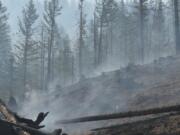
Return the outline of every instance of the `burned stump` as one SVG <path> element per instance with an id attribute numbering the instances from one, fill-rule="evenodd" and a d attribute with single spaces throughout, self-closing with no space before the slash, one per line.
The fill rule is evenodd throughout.
<path id="1" fill-rule="evenodd" d="M 40 129 L 46 126 L 43 125 L 40 125 L 44 120 L 48 114 L 49 113 L 40 113 L 35 121 L 31 120 L 32 119 L 23 118 L 19 116 L 15 113 L 8 109 L 8 108 L 0 99 L 0 134 L 5 135 L 61 135 L 62 131 L 61 129 L 56 130 L 52 133 L 44 133 L 38 130 Z"/>

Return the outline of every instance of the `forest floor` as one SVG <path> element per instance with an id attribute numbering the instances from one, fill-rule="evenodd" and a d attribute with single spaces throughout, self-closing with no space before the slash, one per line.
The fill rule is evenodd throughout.
<path id="1" fill-rule="evenodd" d="M 82 84 L 77 84 L 68 88 L 71 92 L 72 96 L 76 95 L 78 100 L 79 99 L 86 101 L 87 108 L 91 108 L 92 110 L 96 108 L 96 112 L 86 113 L 89 109 L 82 113 L 83 115 L 104 114 L 109 113 L 126 111 L 133 110 L 142 110 L 157 107 L 168 106 L 180 104 L 180 56 L 173 57 L 161 58 L 153 63 L 145 65 L 131 65 L 126 68 L 116 71 L 107 73 L 103 73 L 101 76 L 94 78 L 88 79 L 81 83 Z M 93 134 L 104 135 L 104 134 L 111 135 L 116 135 L 120 134 L 125 135 L 157 135 L 171 135 L 180 134 L 180 114 L 172 114 L 163 116 L 159 115 L 153 115 L 146 117 L 124 119 L 112 120 L 104 122 L 96 126 L 106 127 L 110 126 L 110 128 L 93 132 Z M 92 98 L 87 104 L 86 96 L 92 95 L 92 91 L 94 90 Z M 79 92 L 73 93 L 74 89 L 79 90 Z"/>
<path id="2" fill-rule="evenodd" d="M 102 130 L 102 129 L 92 133 L 92 135 L 97 135 L 95 134 L 102 135 L 176 135 L 180 134 L 180 115 L 178 114 L 173 114 L 169 115 L 165 115 L 157 118 L 152 118 L 145 120 L 134 122 L 129 123 L 125 124 L 112 126 Z"/>
<path id="3" fill-rule="evenodd" d="M 153 63 L 145 65 L 130 65 L 126 68 L 120 70 L 104 73 L 100 76 L 92 78 L 85 79 L 79 83 L 73 85 L 65 88 L 63 93 L 59 92 L 56 93 L 57 102 L 64 101 L 64 105 L 74 108 L 79 108 L 80 112 L 74 112 L 72 116 L 69 113 L 70 117 L 75 117 L 86 115 L 95 115 L 105 113 L 110 113 L 124 111 L 142 109 L 146 109 L 154 107 L 160 107 L 164 105 L 171 105 L 180 104 L 180 57 L 169 57 L 165 58 L 161 58 Z"/>
<path id="4" fill-rule="evenodd" d="M 123 112 L 137 110 L 142 110 L 156 107 L 169 106 L 179 104 L 180 106 L 180 56 L 173 57 L 161 58 L 157 60 L 150 64 L 142 65 L 130 65 L 123 69 L 110 72 L 105 72 L 101 75 L 93 78 L 85 78 L 78 83 L 68 87 L 61 89 L 40 97 L 36 94 L 30 98 L 31 100 L 25 104 L 27 107 L 23 113 L 28 116 L 32 116 L 31 110 L 35 110 L 38 112 L 45 110 L 50 109 L 51 113 L 50 121 L 55 120 L 67 118 L 73 118 L 92 115 L 106 114 L 119 112 Z M 139 135 L 147 133 L 148 134 L 163 134 L 176 133 L 180 132 L 180 115 L 176 114 L 175 115 L 160 117 L 162 118 L 157 118 L 157 116 L 152 116 L 137 118 L 121 119 L 81 124 L 71 125 L 63 125 L 65 129 L 70 130 L 74 129 L 77 130 L 89 131 L 91 129 L 110 126 L 115 125 L 121 125 L 127 123 L 131 123 L 124 126 L 118 126 L 117 128 L 109 129 L 105 131 L 93 132 L 93 133 L 101 135 L 102 134 L 109 134 L 114 135 L 119 134 L 128 135 L 132 134 Z M 53 125 L 53 123 L 47 123 L 48 125 L 52 125 L 52 127 L 62 127 L 62 125 Z M 146 119 L 153 119 L 154 120 L 148 120 Z"/>

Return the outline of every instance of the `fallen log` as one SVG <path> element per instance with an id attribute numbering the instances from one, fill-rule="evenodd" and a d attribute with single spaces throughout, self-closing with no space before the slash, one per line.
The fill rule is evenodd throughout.
<path id="1" fill-rule="evenodd" d="M 62 132 L 62 130 L 60 129 L 53 131 L 55 132 L 49 133 L 45 133 L 34 128 L 29 127 L 21 124 L 17 124 L 3 120 L 0 120 L 0 124 L 3 124 L 7 126 L 11 126 L 15 128 L 18 128 L 33 135 L 60 135 Z"/>
<path id="2" fill-rule="evenodd" d="M 106 120 L 115 119 L 126 118 L 137 117 L 151 115 L 167 113 L 174 112 L 179 112 L 180 110 L 180 105 L 176 105 L 174 106 L 164 107 L 158 108 L 154 108 L 145 110 L 135 111 L 123 112 L 111 114 L 98 115 L 94 116 L 82 117 L 73 119 L 61 120 L 57 121 L 56 124 L 68 124 L 75 123 L 88 122 L 97 121 Z"/>
<path id="3" fill-rule="evenodd" d="M 103 127 L 92 129 L 90 130 L 92 131 L 96 131 L 94 132 L 105 130 L 112 130 L 124 127 L 129 127 L 129 125 L 134 125 L 132 126 L 137 125 L 144 123 L 144 124 L 147 123 L 152 123 L 157 120 L 166 118 L 172 116 L 179 116 L 180 114 L 178 113 L 171 113 L 169 114 L 164 114 L 166 115 L 150 118 L 148 118 L 144 120 L 138 120 L 133 122 L 129 122 L 121 124 L 111 125 L 112 126 Z"/>
<path id="4" fill-rule="evenodd" d="M 93 131 L 90 135 L 128 135 L 179 135 L 180 131 L 180 125 L 179 127 L 180 119 L 180 114 L 179 112 L 177 113 L 172 113 L 161 116 L 159 116 L 155 118 L 150 118 L 143 120 L 132 122 L 127 123 L 123 124 L 114 125 L 107 127 L 93 129 L 90 131 Z"/>
<path id="5" fill-rule="evenodd" d="M 18 122 L 15 117 L 13 113 L 9 110 L 5 104 L 0 100 L 0 112 L 4 117 L 7 122 L 11 122 L 12 123 L 17 124 Z M 21 129 L 18 133 L 18 135 L 29 135 L 31 134 L 22 130 Z"/>
<path id="6" fill-rule="evenodd" d="M 61 129 L 56 130 L 52 133 L 44 133 L 38 130 L 39 129 L 44 127 L 44 125 L 40 125 L 43 120 L 45 119 L 48 114 L 48 112 L 46 113 L 39 113 L 39 114 L 36 120 L 34 121 L 30 119 L 23 118 L 19 116 L 10 110 L 8 108 L 4 103 L 4 102 L 0 100 L 0 131 L 4 133 L 2 134 L 10 135 L 16 134 L 19 135 L 61 135 L 62 131 Z M 0 133 L 1 134 L 3 133 Z"/>

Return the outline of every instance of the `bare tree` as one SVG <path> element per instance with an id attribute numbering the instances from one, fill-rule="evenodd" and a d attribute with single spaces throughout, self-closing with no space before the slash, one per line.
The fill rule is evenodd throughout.
<path id="1" fill-rule="evenodd" d="M 44 90 L 45 88 L 45 61 L 46 47 L 45 36 L 45 32 L 44 25 L 42 25 L 41 32 L 41 43 L 40 41 L 41 47 L 40 46 L 41 50 L 41 67 L 40 65 L 41 69 L 41 83 L 40 81 L 41 85 L 41 90 Z"/>
<path id="2" fill-rule="evenodd" d="M 112 26 L 115 16 L 115 15 L 117 11 L 117 3 L 113 0 L 99 0 L 99 1 L 97 0 L 96 3 L 96 8 L 95 8 L 99 22 L 99 34 L 98 51 L 98 65 L 102 64 L 104 60 L 103 55 L 103 50 L 105 50 L 107 53 L 107 48 L 104 49 L 103 45 L 103 40 L 104 28 L 107 28 L 110 23 L 110 33 L 111 39 L 110 45 L 113 41 L 112 40 L 113 40 L 112 33 L 113 35 L 113 30 Z M 110 50 L 112 51 L 112 46 L 110 46 Z"/>
<path id="3" fill-rule="evenodd" d="M 14 58 L 12 55 L 10 58 L 10 69 L 9 73 L 10 77 L 9 75 L 10 79 L 10 86 L 9 84 L 10 88 L 10 96 L 14 95 L 13 94 L 14 78 Z"/>
<path id="4" fill-rule="evenodd" d="M 146 8 L 147 0 L 139 0 L 139 6 L 140 20 L 140 58 L 142 59 L 142 63 L 144 63 L 145 51 L 145 35 L 144 37 L 145 31 L 144 33 L 145 29 L 145 21 L 147 6 Z"/>
<path id="5" fill-rule="evenodd" d="M 179 27 L 180 29 L 179 24 L 179 1 L 177 0 L 173 0 L 174 9 L 174 13 L 175 25 L 175 36 L 176 40 L 175 38 L 176 44 L 176 53 L 178 54 L 180 51 L 180 41 L 179 36 L 180 38 L 180 34 Z"/>
<path id="6" fill-rule="evenodd" d="M 83 58 L 82 54 L 83 56 L 84 41 L 85 29 L 85 25 L 84 10 L 83 12 L 84 8 L 83 10 L 84 2 L 84 0 L 80 0 L 79 8 L 80 10 L 80 22 L 79 31 L 80 29 L 79 38 L 79 72 L 80 78 L 83 74 L 83 61 L 82 56 Z"/>
<path id="7" fill-rule="evenodd" d="M 94 42 L 94 67 L 96 68 L 98 64 L 97 56 L 98 54 L 98 32 L 97 27 L 98 29 L 97 23 L 97 19 L 96 12 L 94 12 L 94 24 L 93 28 Z"/>

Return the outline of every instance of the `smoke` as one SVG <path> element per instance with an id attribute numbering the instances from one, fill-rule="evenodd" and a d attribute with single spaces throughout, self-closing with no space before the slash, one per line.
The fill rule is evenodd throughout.
<path id="1" fill-rule="evenodd" d="M 147 65 L 128 65 L 130 66 L 117 71 L 105 72 L 102 74 L 93 78 L 83 78 L 80 82 L 68 87 L 62 88 L 57 87 L 59 81 L 54 81 L 50 86 L 47 92 L 43 92 L 39 90 L 34 90 L 29 88 L 29 90 L 26 94 L 26 99 L 22 106 L 22 108 L 19 113 L 23 116 L 27 118 L 31 118 L 35 119 L 39 112 L 51 112 L 43 124 L 47 126 L 45 130 L 51 131 L 56 128 L 62 128 L 66 131 L 78 131 L 85 130 L 100 127 L 106 125 L 107 127 L 107 123 L 103 122 L 98 123 L 82 124 L 78 124 L 66 126 L 62 125 L 56 125 L 55 122 L 59 120 L 79 117 L 93 115 L 103 114 L 107 114 L 117 112 L 127 111 L 129 106 L 129 101 L 132 97 L 133 94 L 142 90 L 148 90 L 149 86 L 154 86 L 158 82 L 160 83 L 165 78 L 167 78 L 167 73 L 170 79 L 171 77 L 168 72 L 170 68 L 173 71 L 175 71 L 174 69 L 178 68 L 179 62 L 175 59 L 170 57 L 168 58 L 162 58 L 159 60 Z M 175 65 L 173 70 L 171 68 L 172 65 Z M 174 63 L 170 63 L 173 59 Z M 163 73 L 166 77 L 162 76 Z M 157 76 L 154 78 L 155 74 Z M 135 106 L 139 104 L 135 104 Z M 165 71 L 162 73 L 160 72 Z"/>
<path id="2" fill-rule="evenodd" d="M 119 78 L 115 74 L 117 73 L 110 73 L 108 74 L 104 74 L 98 77 L 88 79 L 84 78 L 81 82 L 65 88 L 57 88 L 58 83 L 56 82 L 52 83 L 48 91 L 47 92 L 43 92 L 39 90 L 34 90 L 32 89 L 26 92 L 26 99 L 23 104 L 22 107 L 18 113 L 22 116 L 35 120 L 39 112 L 50 112 L 47 118 L 44 123 L 47 127 L 44 129 L 50 131 L 56 128 L 62 128 L 69 132 L 71 130 L 76 131 L 89 129 L 97 127 L 101 127 L 103 123 L 94 123 L 79 125 L 72 125 L 64 127 L 64 125 L 56 125 L 55 122 L 59 120 L 72 118 L 85 116 L 102 114 L 109 113 L 117 112 L 125 110 L 126 105 L 127 95 L 129 95 L 128 91 L 126 92 L 122 90 L 122 94 L 119 94 L 119 90 L 121 83 L 118 82 Z"/>

